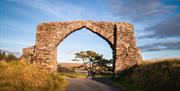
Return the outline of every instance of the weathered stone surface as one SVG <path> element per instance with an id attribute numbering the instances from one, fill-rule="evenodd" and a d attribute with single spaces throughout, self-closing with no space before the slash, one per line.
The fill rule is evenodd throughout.
<path id="1" fill-rule="evenodd" d="M 33 53 L 34 55 L 34 46 L 26 48 L 23 48 L 23 53 L 21 58 L 27 60 L 29 64 L 30 62 L 31 64 Z"/>
<path id="2" fill-rule="evenodd" d="M 141 54 L 140 56 L 139 50 L 136 46 L 136 44 L 134 32 L 133 25 L 130 24 L 125 22 L 106 22 L 86 21 L 73 21 L 69 22 L 59 22 L 43 23 L 39 25 L 38 25 L 37 29 L 35 46 L 32 48 L 25 48 L 23 51 L 23 56 L 29 59 L 34 63 L 42 65 L 42 66 L 51 70 L 56 70 L 57 61 L 57 46 L 68 36 L 72 33 L 80 29 L 85 28 L 89 29 L 89 30 L 98 35 L 102 38 L 107 41 L 108 45 L 109 44 L 113 51 L 113 57 L 115 64 L 115 70 L 117 74 L 122 71 L 131 67 L 136 64 L 141 58 Z"/>

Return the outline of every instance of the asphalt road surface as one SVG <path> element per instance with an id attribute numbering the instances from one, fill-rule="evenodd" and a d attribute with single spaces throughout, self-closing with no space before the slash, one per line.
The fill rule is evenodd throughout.
<path id="1" fill-rule="evenodd" d="M 99 81 L 90 79 L 91 78 L 69 78 L 67 79 L 68 81 L 68 87 L 67 91 L 121 91 L 118 87 L 114 86 L 111 84 L 106 83 L 104 80 Z"/>

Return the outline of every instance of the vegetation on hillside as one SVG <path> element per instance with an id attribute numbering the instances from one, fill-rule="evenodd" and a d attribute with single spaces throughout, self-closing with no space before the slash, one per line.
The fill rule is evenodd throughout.
<path id="1" fill-rule="evenodd" d="M 0 49 L 0 61 L 4 61 L 8 62 L 14 60 L 12 61 L 17 61 L 18 59 L 16 56 L 10 53 L 6 54 L 8 53 L 5 53 L 5 51 L 1 51 Z"/>
<path id="2" fill-rule="evenodd" d="M 61 64 L 58 64 L 57 67 L 57 71 L 61 73 L 74 73 L 75 72 L 74 68 L 70 67 L 62 67 Z"/>
<path id="3" fill-rule="evenodd" d="M 116 84 L 122 88 L 123 88 L 128 91 L 179 91 L 180 89 L 180 61 L 179 59 L 176 59 L 172 60 L 166 60 L 159 62 L 145 62 L 140 65 L 138 65 L 128 70 L 127 70 L 121 74 L 118 78 L 114 78 L 113 81 Z"/>
<path id="4" fill-rule="evenodd" d="M 7 62 L 1 61 L 0 64 L 0 91 L 66 91 L 66 82 L 59 74 L 55 73 L 48 73 L 47 71 L 43 70 L 38 67 L 37 66 L 24 63 L 23 63 L 16 61 Z"/>
<path id="5" fill-rule="evenodd" d="M 62 77 L 67 78 L 86 78 L 87 76 L 87 74 L 82 73 L 83 70 L 81 69 L 81 72 L 80 72 L 76 72 L 76 68 L 77 70 L 80 66 L 81 67 L 81 65 L 77 66 L 73 66 L 69 64 L 71 63 L 67 64 L 65 65 L 67 66 L 63 66 L 60 64 L 58 64 L 57 69 L 58 72 Z"/>
<path id="6" fill-rule="evenodd" d="M 72 73 L 58 73 L 64 78 L 87 78 L 87 75 L 85 74 L 80 73 L 76 72 Z"/>

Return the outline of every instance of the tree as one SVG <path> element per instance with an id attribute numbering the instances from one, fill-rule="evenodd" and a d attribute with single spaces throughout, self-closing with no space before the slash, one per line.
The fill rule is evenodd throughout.
<path id="1" fill-rule="evenodd" d="M 104 58 L 103 59 L 103 55 L 101 55 L 93 51 L 81 51 L 76 53 L 75 54 L 75 58 L 78 58 L 82 59 L 84 66 L 85 69 L 89 72 L 93 71 L 94 73 L 103 74 L 108 73 L 112 73 L 113 70 L 111 69 L 113 68 L 111 64 L 114 64 L 111 62 L 113 62 L 112 60 L 108 60 Z M 87 66 L 88 64 L 89 62 L 89 66 Z"/>
<path id="2" fill-rule="evenodd" d="M 111 58 L 110 60 L 103 58 L 99 59 L 101 60 L 95 60 L 93 63 L 93 67 L 95 72 L 99 74 L 112 74 L 113 70 L 113 61 Z"/>
<path id="3" fill-rule="evenodd" d="M 91 51 L 81 51 L 76 53 L 75 54 L 75 58 L 79 58 L 82 59 L 85 69 L 87 69 L 89 71 L 90 70 L 88 66 L 87 65 L 88 63 L 93 62 L 93 61 L 98 59 L 99 58 L 103 56 L 98 54 L 98 53 Z"/>
<path id="4" fill-rule="evenodd" d="M 0 50 L 0 60 L 5 60 L 6 58 L 7 57 L 5 52 Z"/>
<path id="5" fill-rule="evenodd" d="M 10 61 L 15 61 L 19 59 L 14 55 L 10 53 L 6 54 L 6 52 L 5 51 L 1 51 L 0 49 L 0 61 L 5 61 L 9 62 Z"/>
<path id="6" fill-rule="evenodd" d="M 15 61 L 19 59 L 16 57 L 16 56 L 12 54 L 8 54 L 6 58 L 6 61 Z"/>

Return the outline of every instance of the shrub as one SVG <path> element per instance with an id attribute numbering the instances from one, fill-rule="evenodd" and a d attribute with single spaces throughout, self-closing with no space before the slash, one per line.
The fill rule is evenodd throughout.
<path id="1" fill-rule="evenodd" d="M 0 91 L 65 91 L 66 87 L 66 81 L 56 73 L 48 73 L 48 72 L 41 69 L 34 65 L 25 64 L 25 63 L 23 64 L 16 61 L 11 61 L 13 62 L 0 62 Z"/>
<path id="2" fill-rule="evenodd" d="M 13 61 L 17 61 L 18 59 L 15 55 L 10 53 L 8 54 L 7 54 L 4 52 L 0 50 L 0 61 L 7 61 L 5 62 Z"/>
<path id="3" fill-rule="evenodd" d="M 74 73 L 75 71 L 75 69 L 73 68 L 63 67 L 59 64 L 58 63 L 57 70 L 58 72 L 63 73 Z"/>

